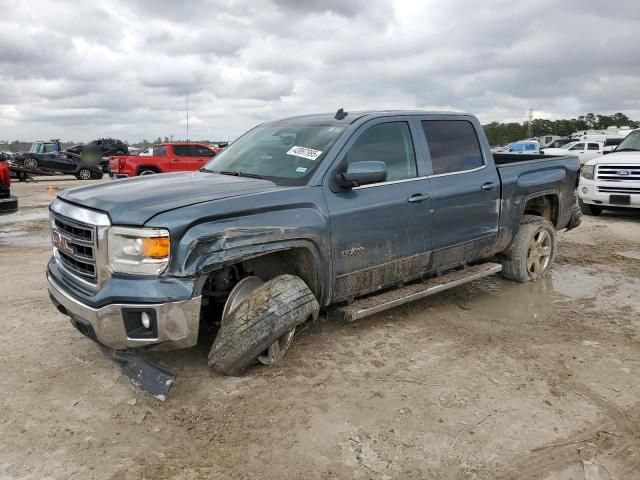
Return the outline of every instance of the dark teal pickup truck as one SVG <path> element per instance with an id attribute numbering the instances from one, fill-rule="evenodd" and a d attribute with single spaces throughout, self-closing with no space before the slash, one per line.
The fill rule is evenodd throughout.
<path id="1" fill-rule="evenodd" d="M 54 252 L 47 269 L 50 294 L 55 305 L 79 330 L 113 353 L 137 348 L 164 349 L 193 347 L 202 331 L 214 334 L 208 363 L 220 373 L 237 374 L 254 362 L 275 363 L 285 354 L 299 325 L 324 310 L 350 321 L 496 272 L 521 283 L 548 275 L 556 255 L 556 230 L 576 227 L 581 220 L 575 203 L 580 161 L 574 157 L 492 154 L 479 122 L 473 115 L 413 111 L 339 112 L 335 114 L 301 116 L 262 124 L 244 134 L 199 171 L 134 178 L 63 191 L 50 207 Z"/>

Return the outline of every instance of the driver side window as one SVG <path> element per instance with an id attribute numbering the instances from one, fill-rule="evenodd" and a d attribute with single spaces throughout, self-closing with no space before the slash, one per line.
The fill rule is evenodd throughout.
<path id="1" fill-rule="evenodd" d="M 359 161 L 380 161 L 385 163 L 387 168 L 387 181 L 407 179 L 417 177 L 417 169 L 413 144 L 408 122 L 390 122 L 372 126 L 361 135 L 351 147 L 345 157 L 345 169 L 348 164 Z"/>

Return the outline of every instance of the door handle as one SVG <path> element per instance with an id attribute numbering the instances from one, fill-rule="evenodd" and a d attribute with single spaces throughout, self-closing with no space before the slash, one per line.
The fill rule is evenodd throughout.
<path id="1" fill-rule="evenodd" d="M 429 195 L 421 194 L 415 194 L 411 196 L 406 200 L 410 203 L 420 203 L 430 198 Z"/>
<path id="2" fill-rule="evenodd" d="M 491 191 L 497 188 L 497 184 L 492 182 L 486 182 L 481 186 L 481 190 L 486 191 Z"/>

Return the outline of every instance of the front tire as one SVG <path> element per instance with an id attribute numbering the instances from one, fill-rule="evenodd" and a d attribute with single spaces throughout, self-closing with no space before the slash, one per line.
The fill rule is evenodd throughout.
<path id="1" fill-rule="evenodd" d="M 584 203 L 583 201 L 579 199 L 578 202 L 581 211 L 584 215 L 597 216 L 601 214 L 603 210 L 603 208 L 602 207 L 591 204 Z"/>
<path id="2" fill-rule="evenodd" d="M 76 174 L 76 178 L 80 179 L 81 180 L 90 180 L 93 176 L 91 171 L 87 168 L 81 168 Z"/>
<path id="3" fill-rule="evenodd" d="M 238 375 L 256 360 L 269 365 L 282 358 L 291 344 L 295 328 L 310 318 L 317 318 L 319 305 L 314 295 L 305 283 L 298 277 L 291 275 L 281 275 L 265 283 L 256 277 L 245 278 L 235 286 L 226 304 L 221 324 L 208 358 L 208 365 L 218 372 L 227 375 Z"/>
<path id="4" fill-rule="evenodd" d="M 505 253 L 502 263 L 503 267 L 502 275 L 506 278 L 521 283 L 532 281 L 545 277 L 551 271 L 557 252 L 557 240 L 555 226 L 548 220 L 540 217 L 526 215 L 523 219 L 510 247 Z"/>

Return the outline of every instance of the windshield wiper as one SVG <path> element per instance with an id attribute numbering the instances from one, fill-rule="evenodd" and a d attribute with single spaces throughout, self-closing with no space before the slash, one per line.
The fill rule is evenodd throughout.
<path id="1" fill-rule="evenodd" d="M 212 173 L 219 173 L 217 174 L 236 176 L 243 177 L 261 179 L 265 179 L 262 176 L 250 173 L 238 171 L 234 171 L 224 170 L 222 171 L 215 171 Z"/>

